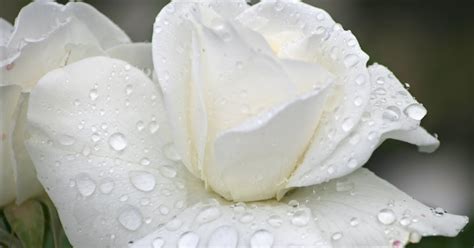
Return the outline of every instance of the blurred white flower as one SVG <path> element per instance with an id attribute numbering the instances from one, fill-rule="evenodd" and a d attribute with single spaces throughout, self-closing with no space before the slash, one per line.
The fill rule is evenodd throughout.
<path id="1" fill-rule="evenodd" d="M 244 1 L 173 1 L 161 11 L 155 22 L 153 40 L 153 64 L 149 47 L 121 53 L 115 59 L 104 57 L 85 58 L 48 73 L 42 77 L 31 92 L 28 114 L 29 129 L 28 150 L 35 164 L 40 180 L 57 207 L 69 239 L 75 247 L 243 247 L 300 246 L 327 247 L 400 247 L 409 242 L 418 242 L 422 236 L 435 235 L 455 236 L 467 222 L 467 217 L 448 214 L 440 208 L 432 209 L 416 201 L 367 170 L 360 168 L 384 139 L 393 138 L 416 144 L 426 151 L 433 151 L 440 143 L 418 125 L 427 112 L 385 67 L 378 65 L 366 66 L 368 56 L 361 50 L 355 37 L 333 21 L 326 12 L 297 1 L 266 1 L 250 6 Z M 156 77 L 143 73 L 155 67 Z"/>

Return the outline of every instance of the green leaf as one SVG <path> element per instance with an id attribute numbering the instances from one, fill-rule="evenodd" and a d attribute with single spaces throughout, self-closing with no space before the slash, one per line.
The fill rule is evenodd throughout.
<path id="1" fill-rule="evenodd" d="M 33 200 L 29 200 L 21 204 L 22 205 L 11 204 L 5 207 L 4 213 L 9 224 L 13 232 L 17 236 L 24 247 L 33 248 L 38 247 L 42 247 L 43 243 L 45 224 L 45 219 L 43 209 L 41 205 L 38 201 Z"/>
<path id="2" fill-rule="evenodd" d="M 47 233 L 46 246 L 49 247 L 61 248 L 72 247 L 69 243 L 65 234 L 56 209 L 53 203 L 47 195 L 40 198 L 41 203 L 45 206 L 47 219 Z M 50 236 L 52 236 L 52 241 L 50 237 Z"/>

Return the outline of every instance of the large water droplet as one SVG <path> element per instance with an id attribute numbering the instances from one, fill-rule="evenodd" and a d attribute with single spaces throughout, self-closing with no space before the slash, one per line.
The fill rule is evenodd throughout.
<path id="1" fill-rule="evenodd" d="M 99 189 L 103 194 L 109 194 L 114 188 L 114 182 L 110 179 L 106 179 L 100 184 Z"/>
<path id="2" fill-rule="evenodd" d="M 354 217 L 350 219 L 350 225 L 354 227 L 358 225 L 359 223 L 359 222 L 358 218 Z"/>
<path id="3" fill-rule="evenodd" d="M 111 148 L 115 150 L 116 151 L 120 151 L 124 150 L 127 146 L 127 142 L 124 135 L 121 133 L 115 133 L 110 136 L 108 141 Z"/>
<path id="4" fill-rule="evenodd" d="M 91 195 L 95 192 L 96 186 L 96 184 L 87 174 L 83 173 L 76 176 L 75 180 L 77 188 L 80 194 L 86 197 L 90 196 Z"/>
<path id="5" fill-rule="evenodd" d="M 440 207 L 435 207 L 437 208 L 432 208 L 431 210 L 434 215 L 438 217 L 440 217 L 444 215 L 446 212 L 447 214 L 447 211 Z"/>
<path id="6" fill-rule="evenodd" d="M 351 68 L 358 64 L 359 62 L 359 58 L 358 56 L 353 54 L 349 54 L 344 57 L 344 63 L 347 68 Z"/>
<path id="7" fill-rule="evenodd" d="M 309 222 L 311 218 L 311 214 L 309 209 L 305 208 L 306 209 L 301 209 L 296 211 L 294 214 L 292 220 L 291 218 L 291 222 L 293 225 L 300 226 L 306 226 Z"/>
<path id="8" fill-rule="evenodd" d="M 399 120 L 400 116 L 400 110 L 398 107 L 394 106 L 388 106 L 385 110 L 383 114 L 383 118 L 386 120 L 392 121 L 396 121 Z"/>
<path id="9" fill-rule="evenodd" d="M 134 187 L 141 191 L 147 192 L 152 191 L 155 187 L 156 183 L 154 175 L 148 172 L 144 171 L 130 171 L 129 174 L 130 181 Z"/>
<path id="10" fill-rule="evenodd" d="M 282 224 L 283 223 L 283 219 L 279 216 L 277 215 L 273 215 L 272 217 L 271 215 L 267 221 L 271 226 L 276 227 L 280 227 Z"/>
<path id="11" fill-rule="evenodd" d="M 151 134 L 152 134 L 156 133 L 159 129 L 160 127 L 158 123 L 159 122 L 153 121 L 152 120 L 149 124 L 149 130 Z"/>
<path id="12" fill-rule="evenodd" d="M 331 236 L 332 240 L 336 240 L 334 241 L 340 240 L 343 236 L 344 235 L 340 232 L 337 232 L 335 233 Z"/>
<path id="13" fill-rule="evenodd" d="M 404 113 L 410 118 L 419 121 L 426 115 L 427 111 L 424 107 L 424 106 L 418 103 L 415 103 L 410 105 L 405 108 Z"/>
<path id="14" fill-rule="evenodd" d="M 69 135 L 60 135 L 58 138 L 60 144 L 65 146 L 69 146 L 74 144 L 76 140 L 75 139 L 75 138 Z"/>
<path id="15" fill-rule="evenodd" d="M 396 221 L 396 217 L 395 213 L 390 209 L 386 208 L 381 210 L 380 211 L 377 216 L 377 218 L 379 221 L 381 223 L 385 225 L 389 225 L 395 222 Z"/>
<path id="16" fill-rule="evenodd" d="M 212 233 L 207 246 L 210 247 L 233 248 L 237 247 L 238 241 L 238 233 L 234 227 L 226 225 L 227 226 L 222 226 L 215 229 Z"/>
<path id="17" fill-rule="evenodd" d="M 209 206 L 211 207 L 206 207 L 202 209 L 200 213 L 197 215 L 196 220 L 199 223 L 205 223 L 210 222 L 216 219 L 220 216 L 221 212 L 220 211 L 217 207 Z"/>
<path id="18" fill-rule="evenodd" d="M 253 235 L 250 240 L 250 244 L 252 248 L 268 248 L 272 247 L 274 241 L 274 237 L 273 234 L 266 230 L 257 230 Z"/>
<path id="19" fill-rule="evenodd" d="M 178 242 L 178 248 L 194 248 L 198 246 L 200 238 L 199 237 L 196 233 L 189 231 L 191 232 L 186 232 L 181 235 Z"/>
<path id="20" fill-rule="evenodd" d="M 137 230 L 142 225 L 143 219 L 143 218 L 139 210 L 133 207 L 129 206 L 128 208 L 121 212 L 121 213 L 118 218 L 119 223 L 128 230 L 133 231 Z"/>

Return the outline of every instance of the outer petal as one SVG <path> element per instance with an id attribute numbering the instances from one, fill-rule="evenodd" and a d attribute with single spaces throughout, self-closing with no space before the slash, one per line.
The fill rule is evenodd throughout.
<path id="1" fill-rule="evenodd" d="M 130 241 L 148 233 L 169 220 L 202 193 L 193 190 L 188 196 L 188 189 L 204 189 L 193 184 L 198 184 L 177 161 L 169 135 L 169 127 L 165 118 L 161 97 L 151 80 L 141 71 L 122 61 L 103 57 L 96 57 L 86 59 L 51 72 L 42 78 L 32 92 L 30 98 L 28 117 L 31 137 L 27 142 L 28 150 L 35 164 L 40 180 L 57 207 L 69 238 L 75 247 L 123 247 Z"/>
<path id="2" fill-rule="evenodd" d="M 318 164 L 310 172 L 297 171 L 290 180 L 288 187 L 294 187 L 310 185 L 319 183 L 348 174 L 365 164 L 370 157 L 372 153 L 385 139 L 389 138 L 396 139 L 414 144 L 420 146 L 420 150 L 430 152 L 435 150 L 439 146 L 439 141 L 424 130 L 420 125 L 420 121 L 426 113 L 426 109 L 414 99 L 398 80 L 393 75 L 387 68 L 379 65 L 374 65 L 369 67 L 371 87 L 371 92 L 370 103 L 366 111 L 362 120 L 346 139 L 342 141 L 334 152 L 325 160 Z"/>
<path id="3" fill-rule="evenodd" d="M 440 208 L 432 209 L 418 202 L 366 169 L 360 169 L 348 176 L 320 185 L 297 189 L 291 194 L 286 195 L 283 201 L 297 201 L 302 205 L 310 208 L 315 218 L 316 223 L 326 240 L 330 241 L 334 247 L 402 247 L 409 242 L 418 242 L 422 236 L 440 235 L 445 236 L 456 236 L 467 223 L 467 217 L 449 214 Z"/>
<path id="4" fill-rule="evenodd" d="M 1 111 L 0 120 L 0 130 L 1 134 L 0 151 L 0 195 L 0 207 L 14 200 L 16 195 L 15 185 L 14 170 L 16 163 L 12 146 L 13 144 L 13 132 L 16 121 L 16 115 L 21 92 L 21 88 L 18 86 L 11 85 L 13 86 L 0 86 L 0 107 Z"/>
<path id="5" fill-rule="evenodd" d="M 1 58 L 2 74 L 2 84 L 21 84 L 25 91 L 29 91 L 39 78 L 51 70 L 88 56 L 101 55 L 101 50 L 119 44 L 129 42 L 128 37 L 114 24 L 99 12 L 84 3 L 70 3 L 64 6 L 53 2 L 33 2 L 21 10 L 15 22 L 15 28 Z"/>
<path id="6" fill-rule="evenodd" d="M 129 62 L 132 65 L 140 69 L 146 73 L 151 79 L 153 76 L 153 70 L 154 72 L 152 57 L 152 48 L 150 43 L 131 43 L 129 44 L 125 44 L 114 47 L 106 51 L 110 57 L 118 59 Z"/>
<path id="7" fill-rule="evenodd" d="M 8 22 L 2 18 L 0 18 L 0 46 L 5 46 L 7 43 L 10 37 L 11 33 L 13 29 L 12 25 Z"/>
<path id="8" fill-rule="evenodd" d="M 232 1 L 232 3 L 220 1 L 199 1 L 190 3 L 189 1 L 175 1 L 166 6 L 164 10 L 159 13 L 154 24 L 153 45 L 153 59 L 155 68 L 164 97 L 170 122 L 173 127 L 172 131 L 178 152 L 182 155 L 183 162 L 194 175 L 200 176 L 199 169 L 192 166 L 203 163 L 195 160 L 202 160 L 204 149 L 203 141 L 207 135 L 207 119 L 202 95 L 196 94 L 197 90 L 191 90 L 190 84 L 200 84 L 196 78 L 198 71 L 195 57 L 196 53 L 193 49 L 193 25 L 191 19 L 201 7 L 210 11 L 208 12 L 227 13 L 227 18 L 232 18 L 247 7 L 245 1 Z M 192 141 L 197 136 L 197 145 Z M 191 103 L 194 107 L 193 111 L 189 109 Z M 205 14 L 200 18 L 207 18 Z M 190 120 L 191 113 L 194 118 Z M 199 130 L 199 134 L 193 130 Z"/>
<path id="9" fill-rule="evenodd" d="M 267 247 L 332 247 L 323 238 L 316 224 L 312 219 L 311 211 L 305 207 L 298 208 L 274 201 L 269 201 L 262 204 L 254 204 L 248 205 L 241 203 L 233 205 L 227 205 L 210 202 L 197 204 L 187 209 L 166 225 L 151 233 L 134 243 L 133 248 L 164 247 L 211 247 L 216 248 L 233 247 L 250 247 L 254 248 Z"/>
<path id="10" fill-rule="evenodd" d="M 360 120 L 369 100 L 370 85 L 368 81 L 369 76 L 366 66 L 368 56 L 361 50 L 355 37 L 348 31 L 344 31 L 340 25 L 334 22 L 325 11 L 297 1 L 262 1 L 241 14 L 238 18 L 240 22 L 264 35 L 274 50 L 281 57 L 304 61 L 321 65 L 336 77 L 334 90 L 311 144 L 295 172 L 299 176 L 294 181 L 301 181 L 301 175 L 313 170 L 315 166 L 321 163 L 331 155 L 342 140 L 346 139 Z"/>

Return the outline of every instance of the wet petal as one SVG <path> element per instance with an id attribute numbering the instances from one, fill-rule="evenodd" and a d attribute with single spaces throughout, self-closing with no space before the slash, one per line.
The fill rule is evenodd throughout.
<path id="1" fill-rule="evenodd" d="M 349 174 L 366 163 L 375 149 L 386 139 L 390 138 L 399 140 L 414 144 L 419 146 L 421 151 L 432 152 L 439 146 L 439 141 L 423 129 L 420 125 L 420 121 L 426 113 L 426 109 L 411 96 L 410 94 L 388 69 L 380 65 L 374 65 L 369 67 L 370 76 L 371 92 L 370 102 L 361 121 L 350 134 L 347 138 L 342 141 L 330 157 L 315 166 L 312 170 L 307 173 L 298 170 L 290 181 L 289 186 L 305 186 L 320 183 L 335 178 Z"/>
<path id="2" fill-rule="evenodd" d="M 169 220 L 189 204 L 194 204 L 195 197 L 199 199 L 205 188 L 194 180 L 180 164 L 175 154 L 169 134 L 169 127 L 165 117 L 162 100 L 153 83 L 143 72 L 123 61 L 102 57 L 95 57 L 82 60 L 51 72 L 42 78 L 31 94 L 28 115 L 30 137 L 27 142 L 27 147 L 37 170 L 39 179 L 57 207 L 69 239 L 74 246 L 85 247 L 126 246 L 128 242 L 148 233 Z"/>
<path id="3" fill-rule="evenodd" d="M 310 209 L 315 217 L 315 221 L 325 240 L 336 247 L 402 247 L 409 242 L 418 242 L 422 236 L 440 235 L 445 236 L 456 236 L 467 223 L 467 217 L 449 214 L 440 208 L 430 208 L 418 202 L 366 169 L 360 169 L 350 175 L 319 185 L 296 189 L 293 193 L 286 195 L 283 201 L 296 202 Z"/>
<path id="4" fill-rule="evenodd" d="M 106 51 L 110 57 L 118 59 L 129 62 L 132 65 L 142 70 L 151 78 L 153 77 L 153 70 L 154 70 L 153 66 L 151 44 L 149 43 L 132 43 L 126 44 L 116 46 Z"/>
<path id="5" fill-rule="evenodd" d="M 0 46 L 4 46 L 7 44 L 13 29 L 12 25 L 7 21 L 2 18 L 0 18 Z M 3 55 L 2 56 L 3 58 Z"/>
<path id="6" fill-rule="evenodd" d="M 262 34 L 267 40 L 278 55 L 284 58 L 318 64 L 331 73 L 336 77 L 334 87 L 316 132 L 312 138 L 313 142 L 307 151 L 304 158 L 300 163 L 290 183 L 292 185 L 302 181 L 302 175 L 314 170 L 315 165 L 321 164 L 325 160 L 331 157 L 341 141 L 347 138 L 354 129 L 361 118 L 369 100 L 370 87 L 368 71 L 366 67 L 368 56 L 361 50 L 356 39 L 350 31 L 343 30 L 341 26 L 333 21 L 325 11 L 297 1 L 262 1 L 241 14 L 238 18 L 240 22 Z"/>

